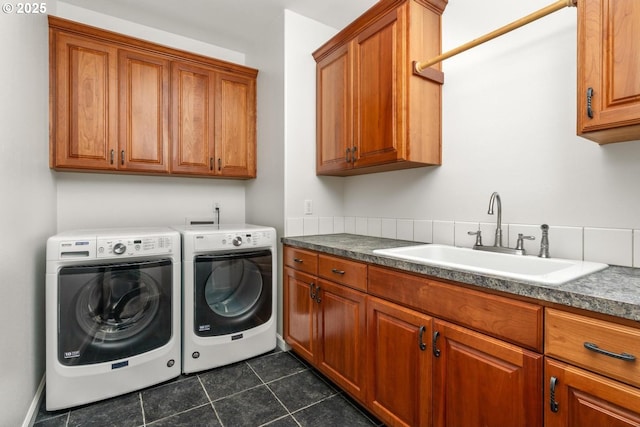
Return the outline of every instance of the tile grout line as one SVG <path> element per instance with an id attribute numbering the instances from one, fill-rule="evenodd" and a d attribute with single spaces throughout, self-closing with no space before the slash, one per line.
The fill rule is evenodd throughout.
<path id="1" fill-rule="evenodd" d="M 142 396 L 142 392 L 138 392 L 138 399 L 140 403 L 140 407 L 142 414 L 142 426 L 146 427 L 146 418 L 144 408 L 144 404 Z"/>
<path id="2" fill-rule="evenodd" d="M 245 362 L 251 371 L 259 378 L 262 383 L 278 402 L 285 410 L 287 414 L 283 416 L 270 421 L 264 425 L 268 424 L 285 417 L 289 416 L 295 421 L 298 426 L 300 425 L 289 410 L 273 391 L 269 386 L 263 379 L 248 362 Z M 278 378 L 278 380 L 288 377 L 295 374 L 291 374 L 284 377 Z M 276 380 L 274 380 L 269 382 L 272 383 Z"/>
<path id="3" fill-rule="evenodd" d="M 200 375 L 196 375 L 197 378 L 199 383 L 202 388 L 203 389 L 208 401 L 208 403 L 212 408 L 217 419 L 221 426 L 224 427 L 224 424 L 221 419 L 206 389 L 206 388 L 202 382 Z"/>

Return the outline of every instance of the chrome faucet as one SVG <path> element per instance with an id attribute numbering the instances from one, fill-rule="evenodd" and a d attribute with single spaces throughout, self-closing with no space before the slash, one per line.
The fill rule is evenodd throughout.
<path id="1" fill-rule="evenodd" d="M 497 200 L 497 223 L 496 227 L 495 236 L 494 247 L 503 247 L 502 238 L 502 231 L 501 227 L 502 223 L 502 213 L 501 200 L 500 196 L 497 192 L 493 192 L 490 198 L 488 213 L 490 215 L 494 215 L 494 205 Z"/>
<path id="2" fill-rule="evenodd" d="M 483 246 L 482 243 L 480 230 L 473 232 L 468 232 L 469 235 L 476 235 L 476 242 L 472 249 L 485 251 L 503 253 L 507 254 L 522 255 L 526 254 L 524 247 L 524 240 L 535 240 L 535 237 L 531 236 L 524 236 L 523 234 L 519 234 L 515 248 L 504 247 L 502 240 L 502 209 L 500 196 L 497 192 L 493 192 L 490 199 L 488 212 L 489 216 L 494 214 L 494 206 L 497 201 L 497 217 L 494 246 Z"/>

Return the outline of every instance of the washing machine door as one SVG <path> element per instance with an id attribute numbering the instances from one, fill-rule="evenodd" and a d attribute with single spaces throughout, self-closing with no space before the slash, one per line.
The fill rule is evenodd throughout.
<path id="1" fill-rule="evenodd" d="M 58 360 L 64 365 L 70 366 L 91 364 L 121 359 L 140 354 L 165 345 L 172 337 L 171 306 L 173 264 L 170 259 L 127 263 L 64 267 L 59 271 L 58 286 Z"/>
<path id="2" fill-rule="evenodd" d="M 194 288 L 194 333 L 199 336 L 217 336 L 238 333 L 258 326 L 268 321 L 272 315 L 273 273 L 272 268 L 272 255 L 269 249 L 259 251 L 243 251 L 220 254 L 209 254 L 196 256 L 194 260 L 195 267 Z"/>

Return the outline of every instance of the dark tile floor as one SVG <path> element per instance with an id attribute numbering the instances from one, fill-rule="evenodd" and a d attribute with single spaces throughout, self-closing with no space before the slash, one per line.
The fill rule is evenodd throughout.
<path id="1" fill-rule="evenodd" d="M 42 404 L 34 425 L 38 427 L 51 426 L 112 426 L 117 427 L 160 426 L 212 426 L 237 427 L 266 425 L 275 427 L 374 426 L 382 424 L 363 410 L 323 376 L 303 362 L 292 353 L 277 351 L 239 363 L 178 378 L 169 382 L 111 399 L 63 411 L 47 412 Z"/>

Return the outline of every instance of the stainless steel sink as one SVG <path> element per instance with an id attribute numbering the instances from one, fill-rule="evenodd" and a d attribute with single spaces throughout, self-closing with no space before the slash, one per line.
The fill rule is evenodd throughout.
<path id="1" fill-rule="evenodd" d="M 377 254 L 419 263 L 435 266 L 448 267 L 466 271 L 482 273 L 543 284 L 561 284 L 600 270 L 607 268 L 607 264 L 575 260 L 551 258 L 541 258 L 534 256 L 524 256 L 478 251 L 468 248 L 463 248 L 445 245 L 431 244 L 420 245 L 387 249 L 379 249 L 372 251 Z"/>

